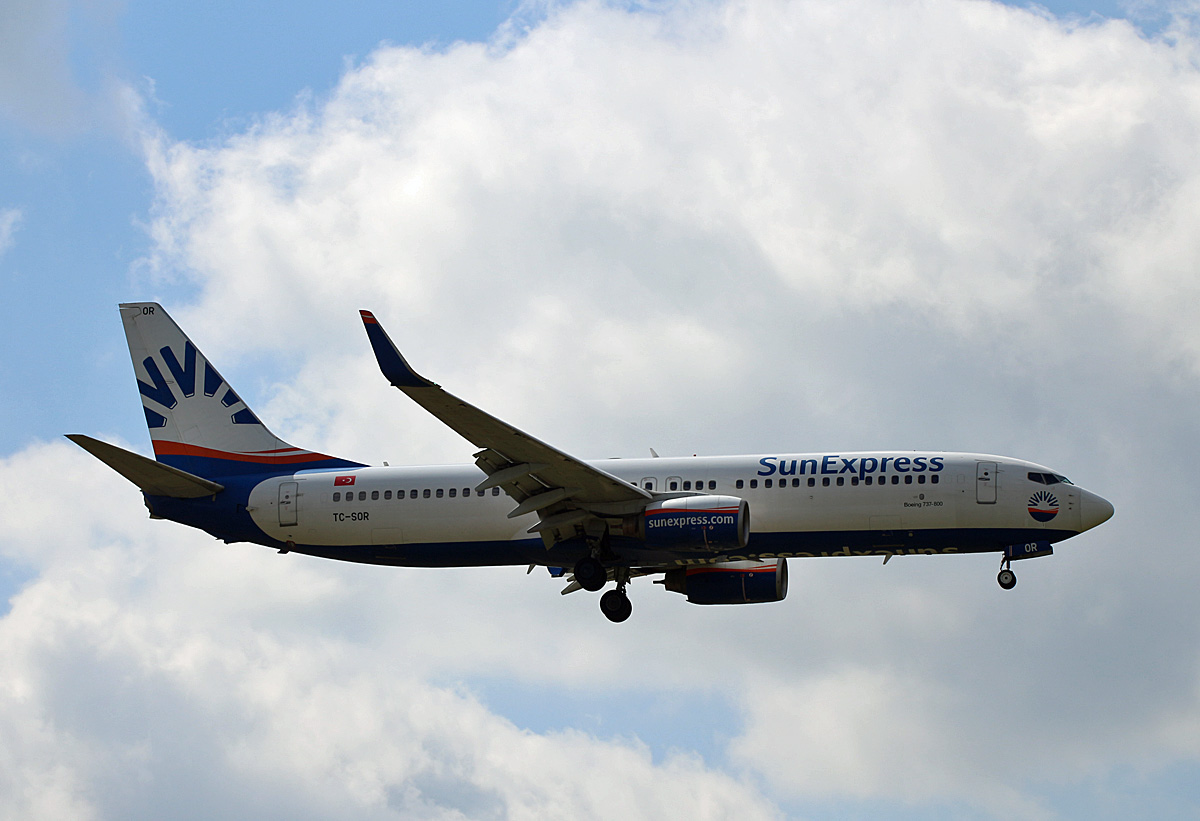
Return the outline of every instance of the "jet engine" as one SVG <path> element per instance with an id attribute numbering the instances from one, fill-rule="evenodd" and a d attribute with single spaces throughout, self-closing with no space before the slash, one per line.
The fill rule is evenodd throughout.
<path id="1" fill-rule="evenodd" d="M 642 529 L 647 546 L 669 549 L 694 548 L 716 551 L 739 550 L 745 547 L 749 538 L 749 508 L 746 501 L 737 497 L 713 495 L 699 495 L 675 498 L 651 503 L 646 507 L 642 517 Z"/>
<path id="2" fill-rule="evenodd" d="M 699 604 L 726 604 L 759 603 L 781 601 L 786 597 L 788 582 L 786 559 L 772 559 L 759 561 L 733 561 L 669 570 L 661 583 L 670 591 L 686 595 L 689 602 Z"/>

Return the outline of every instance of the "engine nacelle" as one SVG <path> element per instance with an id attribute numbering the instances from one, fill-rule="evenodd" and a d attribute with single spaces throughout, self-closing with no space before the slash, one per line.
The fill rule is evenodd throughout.
<path id="1" fill-rule="evenodd" d="M 647 546 L 670 549 L 696 548 L 714 551 L 739 550 L 745 547 L 749 538 L 749 508 L 746 501 L 737 497 L 713 495 L 696 495 L 676 498 L 652 503 L 647 506 L 642 517 L 644 538 Z"/>
<path id="2" fill-rule="evenodd" d="M 726 604 L 759 603 L 781 601 L 786 597 L 788 584 L 786 559 L 772 559 L 760 561 L 736 561 L 668 570 L 662 583 L 668 590 L 686 595 L 689 602 L 699 604 Z"/>

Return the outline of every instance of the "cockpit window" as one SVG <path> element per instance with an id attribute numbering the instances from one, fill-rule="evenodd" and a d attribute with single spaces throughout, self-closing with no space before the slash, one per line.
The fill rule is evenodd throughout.
<path id="1" fill-rule="evenodd" d="M 1059 474 L 1036 472 L 1029 472 L 1027 476 L 1029 480 L 1040 484 L 1051 485 L 1061 483 L 1072 484 L 1068 478 Z"/>

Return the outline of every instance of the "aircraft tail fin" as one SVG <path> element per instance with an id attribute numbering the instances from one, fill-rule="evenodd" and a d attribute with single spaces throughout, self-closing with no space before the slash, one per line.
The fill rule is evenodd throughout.
<path id="1" fill-rule="evenodd" d="M 361 464 L 297 448 L 272 434 L 159 304 L 153 303 L 125 303 L 119 307 L 157 461 L 195 476 L 213 478 L 233 475 L 360 467 Z"/>

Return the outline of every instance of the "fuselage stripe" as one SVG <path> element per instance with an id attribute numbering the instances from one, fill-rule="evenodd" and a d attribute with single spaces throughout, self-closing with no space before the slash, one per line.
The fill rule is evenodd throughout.
<path id="1" fill-rule="evenodd" d="M 235 453 L 175 442 L 161 441 L 153 441 L 153 448 L 156 456 L 194 456 L 240 462 L 248 462 L 268 464 L 283 464 L 300 463 L 334 458 L 327 455 L 294 449 L 245 453 Z"/>

